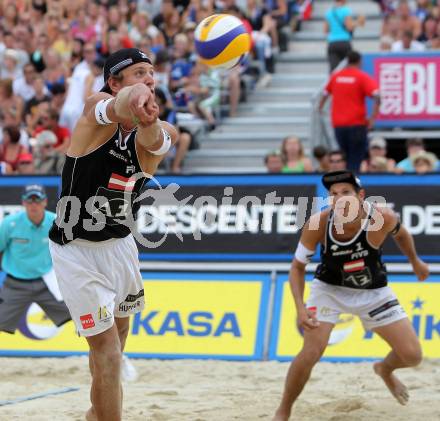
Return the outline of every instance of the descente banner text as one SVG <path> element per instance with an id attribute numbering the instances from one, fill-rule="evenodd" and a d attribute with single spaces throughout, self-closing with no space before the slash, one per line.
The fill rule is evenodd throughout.
<path id="1" fill-rule="evenodd" d="M 319 175 L 208 175 L 204 176 L 163 176 L 149 183 L 137 216 L 136 229 L 153 247 L 139 244 L 140 259 L 144 260 L 223 261 L 290 261 L 298 241 L 302 226 L 310 214 L 325 205 L 327 193 L 321 184 Z M 440 240 L 440 175 L 362 175 L 361 179 L 368 198 L 382 197 L 400 216 L 402 222 L 414 237 L 419 254 L 431 262 L 440 261 L 440 257 L 435 252 Z M 21 192 L 24 185 L 37 182 L 46 185 L 49 198 L 49 209 L 55 211 L 59 185 L 59 177 L 1 177 L 0 182 L 0 219 L 8 214 L 21 209 Z M 384 260 L 389 261 L 405 261 L 393 241 L 389 239 L 384 245 Z"/>

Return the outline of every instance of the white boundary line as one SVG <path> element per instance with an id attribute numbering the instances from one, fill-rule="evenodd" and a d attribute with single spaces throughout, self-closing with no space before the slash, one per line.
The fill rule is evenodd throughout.
<path id="1" fill-rule="evenodd" d="M 0 401 L 0 407 L 3 406 L 10 405 L 27 401 L 46 397 L 56 395 L 63 394 L 71 392 L 77 391 L 80 389 L 77 387 L 69 387 L 71 388 L 67 388 L 56 390 L 50 391 L 42 393 L 14 399 L 10 400 L 6 400 Z"/>

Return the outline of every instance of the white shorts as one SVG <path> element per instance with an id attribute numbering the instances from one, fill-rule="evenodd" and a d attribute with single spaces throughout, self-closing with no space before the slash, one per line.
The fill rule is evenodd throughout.
<path id="1" fill-rule="evenodd" d="M 405 310 L 399 303 L 395 294 L 388 286 L 380 288 L 363 290 L 331 285 L 316 279 L 311 283 L 310 294 L 307 301 L 307 308 L 316 312 L 316 316 L 319 321 L 336 324 L 341 313 L 347 313 L 359 316 L 366 330 L 370 330 L 377 327 L 387 325 L 399 320 L 407 317 Z"/>
<path id="2" fill-rule="evenodd" d="M 124 238 L 108 240 L 103 242 L 93 242 L 82 240 L 76 240 L 62 246 L 50 240 L 49 244 L 54 268 L 62 296 L 69 310 L 78 332 L 82 336 L 92 336 L 103 332 L 111 327 L 114 322 L 114 317 L 125 317 L 142 311 L 145 305 L 144 296 L 143 282 L 140 272 L 137 247 L 132 234 Z"/>

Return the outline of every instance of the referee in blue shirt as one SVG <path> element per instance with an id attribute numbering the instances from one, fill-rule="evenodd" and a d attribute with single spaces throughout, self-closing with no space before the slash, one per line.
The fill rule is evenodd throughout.
<path id="1" fill-rule="evenodd" d="M 0 253 L 2 253 L 2 269 L 7 275 L 4 283 L 0 291 L 0 331 L 14 333 L 21 318 L 33 302 L 37 303 L 45 312 L 55 325 L 60 326 L 71 319 L 69 312 L 63 301 L 58 301 L 42 277 L 52 271 L 52 263 L 48 245 L 48 233 L 56 216 L 54 213 L 45 210 L 47 203 L 47 197 L 43 186 L 33 184 L 25 187 L 22 197 L 22 203 L 26 210 L 7 216 L 0 225 Z"/>

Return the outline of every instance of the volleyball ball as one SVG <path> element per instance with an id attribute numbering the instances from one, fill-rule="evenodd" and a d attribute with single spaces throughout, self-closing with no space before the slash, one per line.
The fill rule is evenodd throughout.
<path id="1" fill-rule="evenodd" d="M 201 61 L 205 64 L 213 68 L 223 68 L 230 69 L 243 61 L 250 49 L 251 40 L 249 35 L 240 19 L 234 16 L 226 14 L 216 14 L 203 19 L 196 28 L 195 33 L 195 47 Z"/>

